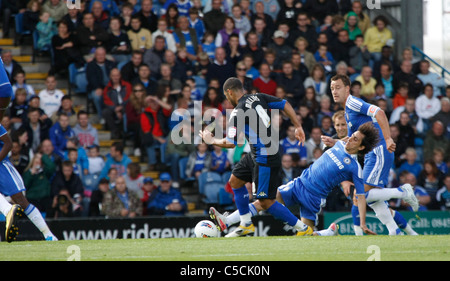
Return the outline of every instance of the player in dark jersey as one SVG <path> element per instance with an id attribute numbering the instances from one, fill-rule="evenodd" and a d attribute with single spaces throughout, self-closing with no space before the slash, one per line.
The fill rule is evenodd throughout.
<path id="1" fill-rule="evenodd" d="M 240 80 L 236 78 L 229 78 L 224 84 L 223 88 L 225 96 L 235 108 L 230 115 L 225 139 L 214 138 L 211 132 L 206 129 L 199 134 L 206 143 L 225 148 L 233 148 L 239 143 L 244 143 L 239 138 L 241 131 L 251 146 L 251 153 L 247 154 L 234 168 L 229 182 L 234 192 L 235 202 L 240 214 L 240 226 L 225 237 L 235 237 L 248 235 L 254 233 L 255 228 L 251 220 L 252 213 L 249 207 L 249 195 L 245 186 L 246 182 L 252 182 L 253 192 L 264 210 L 294 227 L 300 235 L 312 233 L 312 229 L 302 222 L 283 205 L 276 201 L 277 188 L 281 183 L 278 175 L 281 167 L 281 155 L 280 157 L 278 135 L 271 125 L 271 110 L 282 110 L 290 119 L 296 129 L 295 135 L 301 145 L 305 140 L 305 134 L 291 105 L 285 100 L 259 93 L 250 95 L 244 94 L 243 86 Z"/>

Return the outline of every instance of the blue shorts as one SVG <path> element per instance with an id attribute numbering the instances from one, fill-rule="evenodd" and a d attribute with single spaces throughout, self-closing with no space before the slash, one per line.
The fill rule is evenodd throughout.
<path id="1" fill-rule="evenodd" d="M 9 160 L 5 160 L 0 163 L 0 193 L 6 196 L 11 196 L 20 192 L 25 191 L 25 187 L 22 179 L 18 171 L 17 171 Z"/>
<path id="2" fill-rule="evenodd" d="M 394 153 L 389 152 L 384 145 L 380 145 L 367 154 L 366 154 L 364 163 L 363 174 L 363 179 L 365 184 L 376 187 L 384 188 L 388 183 L 389 172 L 393 165 L 394 161 Z"/>
<path id="3" fill-rule="evenodd" d="M 300 205 L 300 217 L 316 222 L 315 223 L 316 226 L 318 222 L 318 215 L 326 203 L 326 198 L 322 198 L 313 194 L 306 188 L 298 177 L 288 183 L 279 187 L 278 191 L 282 197 L 283 200 L 286 207 L 288 207 L 296 205 Z"/>

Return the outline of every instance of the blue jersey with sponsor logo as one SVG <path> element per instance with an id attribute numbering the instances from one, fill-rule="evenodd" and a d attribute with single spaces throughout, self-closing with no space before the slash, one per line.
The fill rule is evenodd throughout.
<path id="1" fill-rule="evenodd" d="M 243 132 L 250 145 L 252 158 L 259 164 L 270 166 L 281 166 L 281 158 L 279 150 L 279 132 L 273 129 L 273 125 L 271 121 L 271 109 L 283 110 L 287 101 L 265 94 L 258 93 L 256 94 L 247 94 L 242 97 L 235 108 L 231 113 L 229 117 L 226 138 L 230 143 L 238 144 L 238 139 L 240 132 Z"/>
<path id="2" fill-rule="evenodd" d="M 351 155 L 345 151 L 345 143 L 339 140 L 334 146 L 334 147 L 328 150 L 316 161 L 307 169 L 304 171 L 300 177 L 293 181 L 300 180 L 305 188 L 311 193 L 325 199 L 330 191 L 344 181 L 353 181 L 356 189 L 356 194 L 364 194 L 364 186 L 362 178 L 362 170 L 357 160 L 357 155 Z"/>
<path id="3" fill-rule="evenodd" d="M 358 130 L 360 126 L 368 122 L 373 122 L 374 126 L 378 129 L 379 133 L 380 143 L 377 145 L 383 145 L 385 148 L 386 143 L 381 129 L 375 117 L 378 112 L 380 108 L 374 105 L 367 103 L 361 99 L 350 95 L 347 99 L 345 106 L 345 116 L 347 124 L 348 130 L 348 136 L 350 136 Z"/>

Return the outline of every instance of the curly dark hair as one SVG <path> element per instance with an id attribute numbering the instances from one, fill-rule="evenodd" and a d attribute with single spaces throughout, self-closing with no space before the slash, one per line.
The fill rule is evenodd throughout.
<path id="1" fill-rule="evenodd" d="M 379 136 L 379 132 L 372 122 L 368 122 L 358 127 L 358 131 L 364 135 L 361 145 L 365 148 L 359 152 L 360 154 L 364 155 L 368 153 L 374 149 L 379 142 L 380 140 Z"/>

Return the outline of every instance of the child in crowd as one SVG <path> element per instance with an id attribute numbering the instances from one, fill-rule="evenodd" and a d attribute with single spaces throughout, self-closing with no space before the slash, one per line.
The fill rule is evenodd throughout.
<path id="1" fill-rule="evenodd" d="M 396 93 L 393 100 L 393 109 L 396 109 L 397 107 L 405 105 L 406 101 L 407 97 L 408 99 L 409 87 L 407 83 L 401 83 Z"/>

